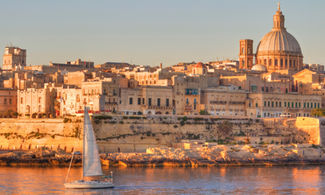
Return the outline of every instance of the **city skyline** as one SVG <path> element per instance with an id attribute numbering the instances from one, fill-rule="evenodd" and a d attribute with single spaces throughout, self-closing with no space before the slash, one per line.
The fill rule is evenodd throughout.
<path id="1" fill-rule="evenodd" d="M 150 65 L 155 66 L 162 62 L 166 67 L 182 61 L 210 61 L 226 59 L 238 59 L 239 47 L 238 41 L 245 38 L 254 39 L 254 53 L 258 43 L 261 39 L 272 27 L 272 17 L 276 9 L 277 1 L 260 2 L 256 0 L 248 2 L 233 1 L 207 1 L 203 4 L 193 1 L 182 1 L 174 2 L 170 1 L 158 2 L 142 1 L 141 3 L 129 1 L 119 2 L 98 1 L 95 5 L 85 1 L 53 2 L 33 1 L 25 2 L 11 1 L 3 4 L 0 15 L 2 19 L 0 23 L 4 27 L 0 34 L 0 46 L 4 47 L 10 44 L 28 49 L 27 65 L 46 64 L 50 61 L 57 62 L 63 62 L 80 58 L 93 61 L 97 64 L 109 61 L 121 61 L 136 64 Z M 324 48 L 322 35 L 325 29 L 319 28 L 323 22 L 317 19 L 324 16 L 321 9 L 323 2 L 315 0 L 312 4 L 300 1 L 280 1 L 283 13 L 286 17 L 286 26 L 289 32 L 295 35 L 302 48 L 305 63 L 316 63 L 325 64 L 325 57 L 321 56 Z M 10 13 L 6 10 L 12 10 L 15 6 L 15 13 Z"/>

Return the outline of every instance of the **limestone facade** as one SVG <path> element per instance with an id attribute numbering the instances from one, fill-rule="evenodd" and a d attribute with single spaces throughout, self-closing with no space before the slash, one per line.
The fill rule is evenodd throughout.
<path id="1" fill-rule="evenodd" d="M 204 109 L 211 115 L 223 117 L 245 117 L 246 115 L 246 109 L 247 95 L 246 91 L 242 90 L 239 90 L 238 87 L 230 86 L 232 87 L 227 87 L 211 88 L 202 90 L 201 97 L 201 104 L 204 105 Z"/>
<path id="2" fill-rule="evenodd" d="M 310 116 L 311 111 L 314 109 L 321 108 L 322 100 L 320 96 L 314 95 L 300 95 L 296 93 L 290 93 L 286 94 L 280 93 L 249 93 L 248 95 L 249 101 L 247 107 L 247 117 L 254 118 L 267 118 L 290 117 L 295 117 Z"/>
<path id="3" fill-rule="evenodd" d="M 12 89 L 0 89 L 0 113 L 5 114 L 9 111 L 14 112 L 18 111 L 17 110 L 17 91 Z"/>
<path id="4" fill-rule="evenodd" d="M 173 114 L 174 110 L 174 105 L 175 103 L 173 99 L 173 91 L 172 87 L 162 87 L 144 86 L 140 88 L 129 88 L 121 89 L 121 96 L 120 103 L 118 109 L 121 112 L 127 115 L 135 115 L 140 114 L 153 115 L 157 114 L 158 115 L 164 114 L 168 115 Z"/>
<path id="5" fill-rule="evenodd" d="M 30 88 L 23 90 L 18 90 L 17 93 L 17 112 L 22 116 L 41 117 L 38 115 L 44 115 L 47 117 L 53 116 L 55 115 L 54 102 L 56 98 L 56 91 L 55 89 L 48 86 L 43 87 L 45 88 L 38 89 L 34 88 Z"/>
<path id="6" fill-rule="evenodd" d="M 5 52 L 3 56 L 3 64 L 2 69 L 5 70 L 10 70 L 23 69 L 24 66 L 26 66 L 26 51 L 27 50 L 16 47 L 6 47 L 5 50 Z"/>

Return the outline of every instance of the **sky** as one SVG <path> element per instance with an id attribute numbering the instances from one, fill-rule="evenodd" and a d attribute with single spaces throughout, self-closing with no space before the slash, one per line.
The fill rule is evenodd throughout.
<path id="1" fill-rule="evenodd" d="M 27 49 L 27 65 L 34 65 L 47 64 L 51 62 L 61 62 L 72 61 L 78 58 L 93 61 L 97 64 L 108 62 L 128 62 L 134 64 L 157 66 L 161 62 L 165 67 L 182 62 L 200 61 L 204 62 L 238 58 L 240 39 L 254 39 L 254 53 L 258 43 L 266 33 L 270 31 L 273 25 L 273 15 L 277 8 L 277 1 L 272 0 L 120 0 L 8 0 L 1 1 L 0 12 L 0 51 L 1 57 L 6 46 L 16 46 Z M 325 64 L 325 0 L 308 1 L 304 0 L 281 0 L 281 8 L 286 20 L 285 24 L 288 32 L 295 36 L 301 46 L 305 63 L 314 63 Z"/>

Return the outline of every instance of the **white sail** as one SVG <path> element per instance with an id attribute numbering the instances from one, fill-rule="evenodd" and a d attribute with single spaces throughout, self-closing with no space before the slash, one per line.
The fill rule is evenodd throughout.
<path id="1" fill-rule="evenodd" d="M 88 108 L 85 108 L 84 115 L 84 126 L 83 147 L 83 175 L 84 177 L 91 176 L 99 176 L 103 175 L 98 148 L 97 143 L 96 145 L 96 140 L 93 129 L 88 112 Z"/>

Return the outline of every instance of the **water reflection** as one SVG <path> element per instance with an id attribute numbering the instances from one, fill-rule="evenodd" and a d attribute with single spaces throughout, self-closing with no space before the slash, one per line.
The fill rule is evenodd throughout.
<path id="1" fill-rule="evenodd" d="M 49 194 L 118 194 L 182 194 L 186 193 L 193 194 L 222 193 L 253 194 L 320 194 L 325 190 L 324 177 L 325 166 L 298 166 L 296 167 L 240 167 L 186 168 L 128 168 L 120 169 L 116 168 L 112 169 L 114 173 L 116 188 L 112 189 L 94 190 L 66 190 L 63 185 L 68 168 L 20 168 L 0 167 L 0 194 Z M 79 179 L 81 176 L 81 168 L 72 168 L 70 175 L 70 180 Z M 103 170 L 108 174 L 110 170 Z"/>

